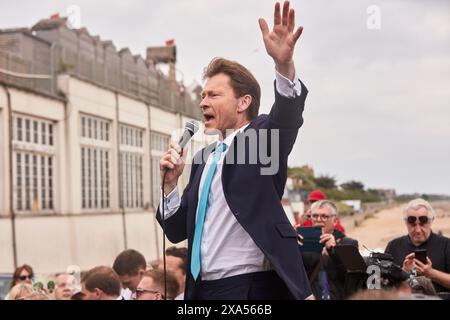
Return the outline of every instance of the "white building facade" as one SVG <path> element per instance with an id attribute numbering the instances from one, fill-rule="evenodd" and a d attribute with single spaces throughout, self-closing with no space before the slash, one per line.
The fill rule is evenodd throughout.
<path id="1" fill-rule="evenodd" d="M 196 101 L 177 105 L 181 94 L 175 96 L 161 80 L 153 88 L 153 96 L 133 92 L 132 88 L 125 88 L 123 82 L 116 87 L 107 81 L 109 67 L 106 63 L 99 68 L 99 61 L 108 60 L 106 52 L 111 46 L 111 42 L 103 42 L 84 31 L 69 30 L 59 21 L 46 21 L 44 33 L 67 33 L 75 38 L 78 65 L 72 70 L 61 69 L 61 65 L 38 71 L 11 66 L 18 58 L 27 61 L 24 52 L 27 42 L 45 44 L 52 52 L 51 66 L 55 57 L 68 56 L 67 45 L 61 45 L 61 40 L 48 41 L 39 36 L 39 29 L 0 33 L 0 80 L 0 171 L 2 175 L 0 182 L 0 273 L 11 273 L 16 265 L 29 264 L 39 273 L 48 274 L 64 271 L 69 265 L 78 265 L 83 271 L 98 265 L 112 265 L 114 259 L 123 249 L 132 248 L 142 252 L 149 263 L 162 255 L 162 232 L 154 216 L 159 200 L 159 159 L 167 149 L 170 140 L 176 140 L 186 121 L 200 118 Z M 155 68 L 138 57 L 132 57 L 134 72 L 129 72 L 124 62 L 131 57 L 128 49 L 110 54 L 119 60 L 115 81 L 122 81 L 128 71 L 128 80 L 137 79 L 138 89 L 151 87 L 156 78 L 149 75 Z M 211 141 L 199 133 L 191 141 L 188 157 Z M 15 39 L 19 39 L 21 49 L 17 52 L 1 52 L 7 42 L 1 39 Z M 94 51 L 93 58 L 84 57 L 82 61 L 82 39 L 93 42 L 90 47 Z M 48 79 L 30 80 L 23 75 L 24 71 L 28 74 L 45 74 L 46 70 L 52 76 Z M 180 183 L 180 190 L 186 184 L 190 168 L 187 166 Z M 87 76 L 82 72 L 105 70 L 104 76 L 96 78 L 95 73 Z M 164 104 L 166 94 L 172 97 L 172 104 Z M 149 73 L 139 77 L 141 71 Z"/>

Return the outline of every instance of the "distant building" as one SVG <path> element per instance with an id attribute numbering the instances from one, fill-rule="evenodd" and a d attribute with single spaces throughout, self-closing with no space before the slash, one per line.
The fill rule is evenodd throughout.
<path id="1" fill-rule="evenodd" d="M 287 178 L 287 179 L 282 199 L 282 204 L 286 214 L 289 220 L 293 225 L 297 224 L 300 215 L 304 213 L 304 203 L 301 196 L 300 192 L 294 189 L 295 184 L 295 180 L 291 178 Z"/>
<path id="2" fill-rule="evenodd" d="M 71 29 L 66 26 L 66 18 L 43 19 L 31 28 L 0 30 L 0 147 L 2 151 L 0 159 L 0 243 L 1 247 L 0 272 L 13 272 L 15 259 L 18 264 L 29 263 L 40 273 L 60 272 L 70 265 L 79 265 L 83 271 L 99 264 L 112 264 L 114 257 L 125 248 L 133 248 L 142 252 L 150 262 L 161 254 L 162 231 L 155 221 L 154 213 L 159 201 L 159 158 L 167 149 L 172 132 L 183 127 L 186 120 L 201 119 L 198 99 L 156 69 L 152 60 L 133 55 L 127 48 L 118 51 L 112 42 L 90 35 L 86 29 Z M 205 146 L 206 140 L 199 133 L 191 142 L 191 153 Z M 180 188 L 186 184 L 190 168 L 186 168 Z"/>
<path id="3" fill-rule="evenodd" d="M 361 204 L 361 200 L 342 200 L 340 202 L 352 208 L 354 212 L 360 212 L 362 208 Z"/>

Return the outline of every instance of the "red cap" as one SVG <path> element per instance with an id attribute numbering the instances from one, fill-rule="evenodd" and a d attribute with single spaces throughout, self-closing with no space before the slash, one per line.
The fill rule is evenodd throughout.
<path id="1" fill-rule="evenodd" d="M 323 192 L 318 189 L 317 189 L 313 191 L 312 191 L 308 197 L 308 201 L 309 203 L 325 199 L 325 196 Z"/>

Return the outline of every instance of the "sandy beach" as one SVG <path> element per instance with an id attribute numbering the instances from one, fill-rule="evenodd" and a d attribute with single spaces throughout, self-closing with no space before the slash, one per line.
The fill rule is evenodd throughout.
<path id="1" fill-rule="evenodd" d="M 393 208 L 384 210 L 381 211 L 368 217 L 357 227 L 348 228 L 347 234 L 348 236 L 358 240 L 360 245 L 360 250 L 364 249 L 363 245 L 370 249 L 384 249 L 389 241 L 399 236 L 406 235 L 407 231 L 403 219 L 402 210 L 402 206 L 398 206 Z M 436 233 L 441 230 L 444 236 L 450 237 L 450 202 L 437 202 L 432 204 L 438 217 L 433 221 L 432 230 Z"/>

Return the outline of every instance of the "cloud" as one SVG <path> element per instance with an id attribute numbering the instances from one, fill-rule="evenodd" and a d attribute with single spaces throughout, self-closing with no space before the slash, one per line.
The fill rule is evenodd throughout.
<path id="1" fill-rule="evenodd" d="M 318 171 L 335 175 L 341 180 L 359 179 L 370 187 L 392 187 L 401 192 L 429 192 L 450 193 L 449 147 L 450 131 L 450 89 L 450 3 L 446 0 L 422 1 L 418 0 L 290 1 L 297 10 L 297 22 L 304 26 L 304 32 L 295 53 L 297 72 L 310 91 L 304 116 L 305 121 L 289 160 L 290 165 L 311 164 Z M 239 61 L 250 69 L 260 81 L 262 89 L 262 112 L 268 112 L 272 103 L 274 74 L 273 63 L 265 52 L 257 21 L 262 16 L 272 25 L 273 0 L 226 1 L 186 0 L 156 1 L 57 1 L 33 1 L 15 0 L 13 6 L 5 1 L 0 6 L 1 27 L 28 26 L 56 11 L 65 12 L 66 7 L 74 3 L 80 6 L 84 25 L 94 34 L 113 40 L 118 47 L 129 46 L 132 52 L 144 54 L 147 46 L 163 44 L 166 39 L 175 39 L 178 50 L 178 67 L 187 83 L 194 78 L 200 83 L 203 67 L 215 56 L 221 56 Z M 366 24 L 368 16 L 366 10 L 369 5 L 378 5 L 381 11 L 381 30 L 368 30 Z"/>

